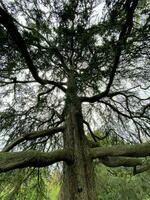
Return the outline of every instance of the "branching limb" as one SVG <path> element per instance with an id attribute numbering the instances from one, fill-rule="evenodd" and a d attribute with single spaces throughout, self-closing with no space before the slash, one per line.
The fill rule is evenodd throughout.
<path id="1" fill-rule="evenodd" d="M 57 150 L 57 151 L 46 153 L 35 151 L 17 152 L 0 152 L 0 173 L 5 172 L 16 169 L 20 168 L 33 167 L 45 167 L 57 162 L 61 161 L 65 161 L 69 163 L 71 163 L 73 162 L 73 158 L 71 152 L 68 150 Z"/>
<path id="2" fill-rule="evenodd" d="M 40 100 L 40 97 L 51 92 L 55 89 L 55 86 L 52 86 L 52 88 L 49 88 L 47 91 L 39 93 L 37 97 L 38 101 Z"/>
<path id="3" fill-rule="evenodd" d="M 91 129 L 91 128 L 88 122 L 84 120 L 83 119 L 83 123 L 86 124 L 87 127 L 91 135 L 91 136 L 96 143 L 97 141 L 105 139 L 109 134 L 109 132 L 105 132 L 107 133 L 103 136 L 99 136 L 95 135 Z"/>
<path id="4" fill-rule="evenodd" d="M 24 41 L 15 24 L 13 19 L 9 13 L 1 7 L 0 8 L 0 24 L 2 24 L 7 30 L 16 44 L 21 53 L 24 58 L 27 65 L 34 79 L 39 83 L 43 85 L 49 84 L 53 85 L 57 87 L 63 91 L 65 92 L 66 90 L 61 82 L 57 82 L 43 79 L 39 77 L 38 72 L 36 66 L 34 66 L 33 62 L 27 49 L 27 47 Z"/>
<path id="5" fill-rule="evenodd" d="M 61 132 L 63 131 L 65 127 L 63 126 L 59 127 L 55 127 L 51 129 L 39 131 L 35 131 L 30 133 L 24 134 L 23 135 L 19 137 L 11 143 L 9 144 L 5 147 L 4 146 L 3 152 L 6 152 L 10 150 L 17 145 L 26 140 L 27 142 L 27 140 L 31 140 L 42 137 L 47 136 L 52 136 L 56 133 Z"/>
<path id="6" fill-rule="evenodd" d="M 138 0 L 130 1 L 127 0 L 125 4 L 126 6 L 127 15 L 126 13 L 126 19 L 125 23 L 122 26 L 119 37 L 118 41 L 115 47 L 115 54 L 113 63 L 111 73 L 110 71 L 110 75 L 108 83 L 104 92 L 101 93 L 91 97 L 81 97 L 81 101 L 84 102 L 88 102 L 93 103 L 100 100 L 101 98 L 106 97 L 109 93 L 111 87 L 113 83 L 116 73 L 117 68 L 118 68 L 122 51 L 122 50 L 126 43 L 127 39 L 131 32 L 133 25 L 133 18 L 134 12 L 138 4 Z"/>
<path id="7" fill-rule="evenodd" d="M 105 105 L 110 107 L 114 112 L 119 113 L 117 114 L 125 117 L 128 118 L 133 118 L 131 116 L 122 112 L 117 109 L 117 107 L 108 102 L 102 101 L 102 100 L 98 102 L 102 103 L 105 104 Z"/>
<path id="8" fill-rule="evenodd" d="M 91 135 L 91 136 L 96 143 L 97 139 L 99 139 L 99 137 L 95 135 L 91 129 L 91 128 L 88 122 L 84 120 L 83 119 L 83 123 L 86 124 L 87 127 Z"/>

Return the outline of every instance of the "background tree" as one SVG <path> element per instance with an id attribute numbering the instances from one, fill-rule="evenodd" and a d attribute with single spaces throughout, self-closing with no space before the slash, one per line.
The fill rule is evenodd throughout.
<path id="1" fill-rule="evenodd" d="M 105 165 L 111 167 L 123 166 L 134 167 L 134 174 L 150 169 L 148 163 L 136 157 L 145 157 L 150 155 L 150 144 L 142 142 L 149 140 L 149 72 L 149 6 L 149 1 L 127 0 L 100 1 L 92 0 L 66 0 L 54 1 L 43 0 L 27 1 L 18 0 L 14 2 L 9 1 L 5 4 L 0 0 L 0 53 L 1 75 L 0 79 L 1 105 L 0 122 L 2 145 L 4 146 L 0 155 L 0 172 L 6 172 L 17 168 L 36 167 L 45 167 L 57 162 L 63 161 L 63 185 L 60 199 L 92 200 L 96 199 L 96 195 L 94 183 L 93 160 L 97 159 Z M 101 147 L 101 141 L 112 134 L 114 139 L 119 137 L 126 141 L 129 145 L 116 145 L 117 141 L 110 146 Z M 106 135 L 95 135 L 91 130 L 95 124 Z M 96 16 L 97 7 L 103 6 L 103 11 Z M 88 139 L 86 133 L 88 128 L 93 140 Z"/>

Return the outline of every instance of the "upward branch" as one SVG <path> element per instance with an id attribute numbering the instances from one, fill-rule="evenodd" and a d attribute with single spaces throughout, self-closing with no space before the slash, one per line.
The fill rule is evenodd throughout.
<path id="1" fill-rule="evenodd" d="M 127 39 L 131 32 L 133 25 L 133 18 L 134 12 L 138 4 L 138 0 L 134 0 L 130 1 L 127 0 L 125 4 L 126 5 L 126 9 L 127 13 L 126 16 L 126 20 L 124 24 L 122 26 L 119 37 L 117 44 L 114 49 L 115 53 L 113 64 L 110 74 L 109 81 L 104 92 L 101 93 L 91 97 L 81 97 L 81 101 L 84 102 L 88 102 L 93 103 L 100 100 L 102 98 L 107 96 L 113 83 L 116 73 L 116 71 L 119 65 L 121 53 L 126 43 Z"/>
<path id="2" fill-rule="evenodd" d="M 24 58 L 27 65 L 34 79 L 39 83 L 43 85 L 49 84 L 53 85 L 57 87 L 63 91 L 65 92 L 66 90 L 61 82 L 57 82 L 43 79 L 38 75 L 37 67 L 35 66 L 34 65 L 29 53 L 27 49 L 27 47 L 24 40 L 18 30 L 11 15 L 5 10 L 1 7 L 0 8 L 0 24 L 2 24 L 7 30 L 11 36 L 13 40 L 17 46 L 23 57 Z"/>
<path id="3" fill-rule="evenodd" d="M 6 152 L 10 150 L 17 145 L 24 141 L 27 141 L 42 137 L 49 136 L 53 137 L 52 136 L 56 133 L 61 132 L 64 130 L 64 126 L 60 126 L 62 127 L 55 127 L 51 129 L 39 131 L 35 131 L 27 134 L 24 134 L 16 139 L 12 142 L 4 147 L 3 152 Z"/>

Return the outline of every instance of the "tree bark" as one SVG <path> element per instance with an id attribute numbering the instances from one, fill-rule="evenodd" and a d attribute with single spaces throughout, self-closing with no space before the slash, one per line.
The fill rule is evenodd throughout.
<path id="1" fill-rule="evenodd" d="M 0 173 L 1 173 L 16 169 L 30 167 L 45 167 L 57 162 L 64 161 L 72 164 L 73 160 L 71 153 L 67 149 L 65 150 L 58 150 L 51 152 L 45 153 L 47 152 L 31 151 L 13 152 L 0 152 Z"/>
<path id="2" fill-rule="evenodd" d="M 76 94 L 75 85 L 73 79 L 71 79 L 68 85 L 68 94 L 66 102 L 66 130 L 64 134 L 64 148 L 68 148 L 72 149 L 72 151 L 74 159 L 74 163 L 70 165 L 66 163 L 64 163 L 63 167 L 63 183 L 62 190 L 60 194 L 60 199 L 63 200 L 96 200 L 96 194 L 94 184 L 94 173 L 92 161 L 91 157 L 89 155 L 88 150 L 88 146 L 87 141 L 84 134 L 83 125 L 83 120 L 81 108 L 81 103 Z"/>

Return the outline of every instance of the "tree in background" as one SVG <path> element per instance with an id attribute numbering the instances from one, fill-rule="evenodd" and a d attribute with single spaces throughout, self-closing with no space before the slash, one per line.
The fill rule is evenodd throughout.
<path id="1" fill-rule="evenodd" d="M 20 168 L 35 167 L 46 167 L 55 163 L 63 161 L 63 184 L 60 197 L 61 200 L 92 200 L 97 199 L 95 190 L 93 164 L 93 160 L 97 159 L 106 166 L 113 167 L 123 166 L 132 167 L 135 174 L 148 170 L 150 166 L 145 160 L 141 160 L 140 157 L 150 156 L 150 146 L 148 142 L 149 136 L 149 75 L 148 71 L 149 67 L 149 9 L 150 5 L 149 1 L 127 0 L 98 1 L 94 0 L 62 0 L 58 1 L 40 0 L 29 1 L 17 0 L 4 3 L 0 0 L 0 75 L 1 108 L 0 119 L 1 139 L 3 148 L 0 154 L 0 173 Z M 119 137 L 129 144 L 117 146 L 117 142 L 112 145 L 101 146 L 102 140 L 112 134 L 114 139 Z M 92 130 L 93 125 L 97 127 L 105 134 L 101 135 L 94 134 Z M 86 134 L 88 129 L 93 140 L 89 140 Z M 103 5 L 103 11 L 100 10 Z"/>

